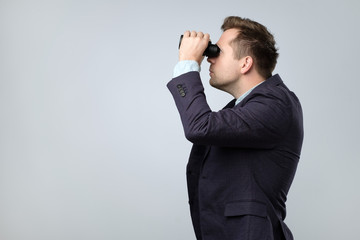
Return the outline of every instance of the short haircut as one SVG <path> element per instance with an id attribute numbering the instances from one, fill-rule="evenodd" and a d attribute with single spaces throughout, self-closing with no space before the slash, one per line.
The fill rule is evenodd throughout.
<path id="1" fill-rule="evenodd" d="M 260 75 L 266 79 L 271 77 L 273 71 L 276 65 L 278 56 L 277 48 L 275 47 L 276 43 L 272 34 L 268 31 L 266 27 L 259 23 L 249 19 L 234 16 L 230 16 L 225 19 L 221 28 L 224 32 L 229 29 L 235 29 L 239 30 L 237 37 L 230 43 L 234 50 L 234 58 L 239 59 L 246 56 L 250 56 L 253 58 L 256 70 L 258 71 Z"/>

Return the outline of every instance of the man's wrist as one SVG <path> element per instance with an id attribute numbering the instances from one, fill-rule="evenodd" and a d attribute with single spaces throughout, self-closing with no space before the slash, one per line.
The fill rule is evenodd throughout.
<path id="1" fill-rule="evenodd" d="M 181 75 L 189 72 L 194 71 L 200 72 L 200 66 L 197 61 L 193 60 L 182 60 L 184 61 L 179 61 L 176 65 L 174 69 L 173 76 L 173 78 L 177 77 Z"/>

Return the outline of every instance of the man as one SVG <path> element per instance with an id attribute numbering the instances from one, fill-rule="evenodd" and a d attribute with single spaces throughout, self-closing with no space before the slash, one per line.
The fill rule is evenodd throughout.
<path id="1" fill-rule="evenodd" d="M 208 58 L 210 65 L 210 85 L 231 94 L 234 98 L 225 108 L 217 112 L 212 112 L 207 104 L 199 72 L 200 66 L 203 59 L 202 55 L 209 42 L 209 35 L 193 31 L 184 33 L 179 53 L 179 61 L 174 71 L 175 76 L 167 85 L 173 96 L 181 118 L 186 138 L 194 144 L 190 154 L 187 171 L 189 201 L 192 220 L 197 239 L 208 240 L 243 239 L 258 240 L 275 239 L 293 239 L 292 234 L 284 222 L 286 211 L 285 205 L 287 194 L 294 177 L 299 159 L 303 140 L 303 123 L 301 106 L 296 96 L 284 84 L 279 75 L 272 75 L 278 56 L 274 38 L 263 25 L 251 20 L 238 17 L 227 17 L 222 26 L 223 33 L 217 44 L 220 49 L 220 56 Z"/>

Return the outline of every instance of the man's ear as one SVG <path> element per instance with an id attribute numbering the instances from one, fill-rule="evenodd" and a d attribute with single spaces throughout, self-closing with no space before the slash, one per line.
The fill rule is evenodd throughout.
<path id="1" fill-rule="evenodd" d="M 251 56 L 246 56 L 242 58 L 240 62 L 240 70 L 242 74 L 245 74 L 249 72 L 253 65 L 254 64 L 253 59 Z"/>

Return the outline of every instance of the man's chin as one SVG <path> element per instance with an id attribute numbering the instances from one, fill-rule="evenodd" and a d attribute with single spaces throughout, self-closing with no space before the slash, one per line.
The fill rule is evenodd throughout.
<path id="1" fill-rule="evenodd" d="M 221 91 L 221 86 L 220 85 L 216 83 L 216 80 L 215 82 L 213 78 L 210 78 L 209 83 L 211 86 L 217 89 L 220 89 Z"/>

